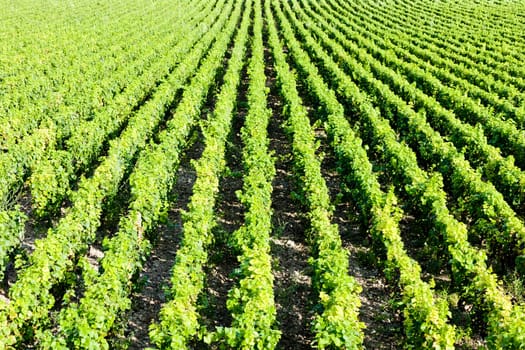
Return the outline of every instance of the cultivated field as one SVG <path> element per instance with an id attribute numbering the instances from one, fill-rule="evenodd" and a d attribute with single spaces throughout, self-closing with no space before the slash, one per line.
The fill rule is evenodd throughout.
<path id="1" fill-rule="evenodd" d="M 380 0 L 0 0 L 0 349 L 310 349 L 525 349 L 525 1 Z"/>

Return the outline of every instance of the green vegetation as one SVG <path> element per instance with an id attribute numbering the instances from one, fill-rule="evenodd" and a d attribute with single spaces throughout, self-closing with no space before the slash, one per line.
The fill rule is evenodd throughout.
<path id="1" fill-rule="evenodd" d="M 332 0 L 97 1 L 89 0 L 0 0 L 0 235 L 0 349 L 106 349 L 129 345 L 167 349 L 266 349 L 293 348 L 346 349 L 380 348 L 392 340 L 408 349 L 525 349 L 525 67 L 525 2 L 517 0 L 478 1 Z M 385 334 L 377 327 L 389 320 L 398 326 L 395 334 Z M 379 301 L 392 307 L 386 317 L 369 305 Z M 383 286 L 380 293 L 367 290 L 378 280 Z M 351 255 L 366 250 L 366 259 Z M 147 299 L 138 297 L 149 287 Z"/>

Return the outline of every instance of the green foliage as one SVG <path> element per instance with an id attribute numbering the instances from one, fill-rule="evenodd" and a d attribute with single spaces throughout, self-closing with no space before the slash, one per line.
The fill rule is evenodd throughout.
<path id="1" fill-rule="evenodd" d="M 274 161 L 268 149 L 267 129 L 271 113 L 267 108 L 267 94 L 262 35 L 262 17 L 261 0 L 256 0 L 254 4 L 253 36 L 250 61 L 247 72 L 250 79 L 247 96 L 249 108 L 241 134 L 244 147 L 242 151 L 245 174 L 243 181 L 243 189 L 238 195 L 241 202 L 246 209 L 244 225 L 232 234 L 230 242 L 232 250 L 239 253 L 238 258 L 240 265 L 238 269 L 239 283 L 228 292 L 227 308 L 232 314 L 233 321 L 230 327 L 218 327 L 215 332 L 208 334 L 205 338 L 205 342 L 224 343 L 230 348 L 243 349 L 274 349 L 282 333 L 274 328 L 276 321 L 276 307 L 274 302 L 273 279 L 270 250 L 272 181 L 275 174 Z"/>
<path id="2" fill-rule="evenodd" d="M 236 93 L 240 80 L 240 72 L 242 68 L 250 20 L 251 2 L 247 1 L 244 5 L 248 10 L 243 13 L 239 31 L 235 37 L 230 64 L 225 74 L 224 83 L 218 97 L 215 112 L 204 126 L 205 148 L 201 157 L 194 165 L 197 175 L 188 209 L 183 215 L 183 239 L 175 261 L 172 273 L 171 300 L 164 304 L 160 312 L 160 321 L 150 326 L 150 338 L 160 349 L 186 349 L 190 340 L 195 339 L 200 333 L 199 316 L 196 303 L 203 288 L 205 275 L 204 268 L 208 258 L 207 249 L 213 241 L 212 230 L 215 224 L 214 207 L 219 185 L 219 177 L 225 167 L 225 144 L 230 128 Z M 243 2 L 237 2 L 215 45 L 209 52 L 207 57 L 184 96 L 188 96 L 187 101 L 183 100 L 179 106 L 185 106 L 179 112 L 180 117 L 185 117 L 191 111 L 199 111 L 194 100 L 198 96 L 203 101 L 215 75 L 214 72 L 219 68 L 240 17 Z M 165 144 L 159 150 L 164 153 L 176 147 L 176 139 L 180 133 L 181 126 L 173 124 L 169 134 L 164 135 Z"/>
<path id="3" fill-rule="evenodd" d="M 9 253 L 17 246 L 24 236 L 24 225 L 28 217 L 19 210 L 21 209 L 17 207 L 10 211 L 0 211 L 0 280 L 3 279 L 6 266 L 9 261 Z"/>
<path id="4" fill-rule="evenodd" d="M 358 311 L 360 304 L 359 294 L 362 289 L 353 278 L 348 275 L 348 263 L 347 252 L 342 248 L 337 226 L 329 223 L 332 209 L 327 187 L 320 170 L 321 163 L 316 154 L 317 147 L 307 113 L 297 92 L 295 76 L 290 70 L 282 50 L 283 45 L 277 36 L 275 24 L 269 2 L 266 2 L 266 14 L 269 26 L 269 42 L 272 48 L 281 94 L 286 102 L 287 128 L 293 138 L 292 145 L 295 167 L 300 170 L 305 198 L 309 209 L 308 215 L 310 222 L 315 255 L 310 261 L 313 267 L 313 284 L 318 294 L 320 310 L 313 321 L 312 328 L 315 333 L 315 346 L 320 349 L 344 348 L 349 349 L 361 349 L 364 337 L 361 329 L 365 327 L 358 319 Z M 292 50 L 292 54 L 296 56 L 296 43 L 290 40 L 290 29 L 282 20 L 282 15 L 279 11 L 281 28 L 287 37 L 286 45 Z"/>
<path id="5" fill-rule="evenodd" d="M 485 251 L 473 248 L 468 241 L 467 228 L 453 217 L 447 207 L 447 196 L 443 189 L 443 182 L 441 176 L 431 176 L 419 168 L 416 155 L 408 146 L 397 141 L 397 136 L 388 123 L 370 103 L 370 98 L 364 95 L 360 88 L 382 97 L 374 99 L 384 111 L 393 111 L 397 114 L 404 113 L 411 113 L 411 117 L 406 120 L 414 129 L 410 136 L 415 137 L 424 129 L 433 134 L 432 143 L 420 144 L 419 149 L 440 152 L 442 157 L 450 157 L 456 161 L 450 169 L 456 172 L 457 181 L 465 181 L 475 179 L 477 175 L 451 145 L 445 142 L 421 119 L 421 115 L 415 113 L 404 104 L 399 97 L 390 92 L 388 87 L 375 79 L 362 65 L 355 62 L 347 53 L 339 49 L 338 54 L 347 64 L 352 64 L 353 78 L 360 84 L 359 88 L 324 51 L 319 45 L 310 41 L 311 54 L 321 60 L 323 66 L 338 89 L 338 93 L 346 100 L 351 111 L 359 118 L 368 142 L 375 146 L 383 162 L 399 184 L 396 189 L 404 192 L 422 205 L 432 220 L 437 232 L 441 234 L 452 259 L 452 268 L 457 284 L 470 286 L 467 294 L 475 295 L 474 299 L 487 311 L 490 344 L 499 348 L 503 343 L 510 344 L 515 340 L 517 344 L 521 338 L 520 330 L 524 321 L 521 317 L 523 308 L 519 305 L 512 305 L 511 300 L 497 282 L 497 277 L 488 269 Z M 443 341 L 452 346 L 454 338 L 439 332 L 434 334 L 443 334 Z M 444 307 L 438 307 L 442 316 L 447 316 Z M 323 38 L 322 32 L 316 31 L 318 35 Z M 509 318 L 512 313 L 517 318 Z"/>
<path id="6" fill-rule="evenodd" d="M 312 312 L 313 347 L 321 349 L 361 349 L 364 343 L 363 324 L 359 319 L 361 286 L 348 273 L 348 253 L 330 216 L 342 198 L 331 199 L 321 172 L 322 158 L 314 131 L 325 130 L 337 160 L 339 175 L 358 210 L 375 256 L 384 259 L 384 274 L 400 293 L 395 301 L 402 313 L 406 349 L 450 349 L 461 345 L 471 329 L 454 326 L 450 310 L 467 301 L 475 311 L 468 317 L 485 328 L 488 349 L 522 349 L 525 343 L 525 309 L 521 274 L 525 271 L 525 89 L 523 4 L 518 1 L 479 2 L 290 0 L 144 1 L 22 1 L 1 3 L 0 66 L 0 277 L 9 291 L 0 299 L 0 349 L 34 347 L 46 349 L 107 349 L 117 346 L 113 340 L 125 311 L 131 308 L 131 292 L 142 283 L 135 280 L 156 238 L 155 227 L 166 215 L 179 163 L 198 126 L 202 129 L 204 152 L 193 164 L 197 177 L 187 212 L 183 213 L 183 237 L 174 262 L 170 289 L 159 316 L 150 329 L 151 342 L 161 349 L 186 349 L 199 340 L 218 348 L 275 349 L 281 337 L 275 304 L 270 243 L 275 158 L 268 149 L 270 111 L 268 97 L 266 69 L 275 70 L 292 150 L 293 171 L 297 186 L 291 197 L 306 211 L 312 282 L 316 304 Z M 241 133 L 244 170 L 231 174 L 244 182 L 237 196 L 245 209 L 243 226 L 225 238 L 240 262 L 226 303 L 233 322 L 209 331 L 203 327 L 198 305 L 205 283 L 208 251 L 215 239 L 215 211 L 220 177 L 225 171 L 225 150 L 245 65 L 248 61 L 247 115 Z M 422 279 L 422 268 L 408 253 L 402 237 L 401 208 L 424 216 L 428 232 L 425 249 L 435 245 L 432 258 L 450 269 L 453 289 L 450 295 Z M 121 188 L 129 185 L 131 195 L 116 230 L 101 226 Z M 28 250 L 17 248 L 37 220 L 49 222 L 49 231 Z M 104 255 L 93 264 L 86 252 L 99 237 L 103 239 Z M 518 273 L 505 286 L 500 279 L 508 265 Z M 263 55 L 267 48 L 273 55 L 275 67 L 268 67 Z M 13 259 L 17 277 L 4 276 Z M 204 103 L 211 95 L 215 105 L 209 114 Z M 220 91 L 209 91 L 221 75 Z M 286 222 L 272 232 L 279 235 Z"/>

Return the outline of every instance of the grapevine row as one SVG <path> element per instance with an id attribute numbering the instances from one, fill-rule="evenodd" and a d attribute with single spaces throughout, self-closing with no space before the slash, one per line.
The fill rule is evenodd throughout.
<path id="1" fill-rule="evenodd" d="M 187 88 L 165 131 L 160 136 L 163 141 L 140 155 L 139 159 L 130 179 L 132 198 L 129 213 L 121 219 L 119 233 L 107 242 L 108 248 L 101 262 L 104 273 L 90 281 L 86 281 L 86 292 L 78 305 L 71 305 L 62 311 L 59 317 L 61 330 L 59 338 L 48 332 L 44 343 L 53 348 L 109 348 L 105 339 L 119 314 L 130 307 L 131 278 L 142 266 L 143 259 L 148 252 L 149 242 L 145 236 L 155 226 L 165 208 L 167 194 L 176 178 L 173 171 L 178 165 L 181 153 L 185 147 L 189 133 L 188 124 L 192 125 L 200 113 L 200 109 L 214 76 L 210 71 L 216 68 L 217 63 L 221 62 L 222 56 L 214 54 L 222 47 L 211 48 L 208 58 L 204 62 Z M 167 147 L 171 149 L 170 153 L 162 153 Z M 236 50 L 234 56 L 240 55 Z M 208 154 L 214 148 L 210 147 Z M 178 132 L 183 129 L 187 132 Z M 207 157 L 207 161 L 213 160 Z"/>
<path id="2" fill-rule="evenodd" d="M 374 23 L 380 23 L 390 31 L 401 36 L 409 34 L 411 38 L 408 44 L 411 46 L 417 46 L 437 53 L 442 57 L 449 57 L 458 64 L 462 64 L 468 67 L 475 67 L 489 75 L 493 75 L 508 84 L 514 84 L 519 88 L 525 87 L 525 81 L 509 73 L 505 70 L 485 64 L 481 64 L 474 59 L 469 58 L 465 56 L 464 52 L 460 52 L 455 45 L 444 42 L 442 37 L 437 38 L 421 32 L 421 26 L 415 25 L 409 22 L 397 19 L 409 15 L 411 11 L 403 10 L 399 10 L 394 7 L 388 7 L 396 16 L 384 16 L 384 8 L 377 9 L 373 8 L 374 4 L 360 2 L 360 4 L 355 4 L 352 2 L 335 4 L 332 0 L 330 4 L 340 11 L 357 11 L 372 17 Z M 368 28 L 370 24 L 368 22 L 365 28 Z M 371 31 L 376 31 L 372 25 Z M 353 6 L 352 10 L 347 6 Z M 397 29 L 398 27 L 403 28 L 403 30 Z M 363 18 L 364 22 L 367 19 Z"/>
<path id="3" fill-rule="evenodd" d="M 450 136 L 455 145 L 463 147 L 468 160 L 480 164 L 485 177 L 493 183 L 506 198 L 511 206 L 519 212 L 525 204 L 525 173 L 515 166 L 512 157 L 504 158 L 494 146 L 488 145 L 484 135 L 477 129 L 456 119 L 454 113 L 446 110 L 433 99 L 400 77 L 396 72 L 383 66 L 372 57 L 364 51 L 358 48 L 347 39 L 352 33 L 346 30 L 342 33 L 333 29 L 329 29 L 338 40 L 345 45 L 343 54 L 353 53 L 361 60 L 365 60 L 370 63 L 370 69 L 399 95 L 415 108 L 424 110 L 435 128 L 445 135 Z M 392 54 L 387 54 L 379 51 L 372 43 L 356 38 L 363 46 L 375 51 L 381 61 L 392 62 L 392 66 L 403 69 L 408 72 L 415 72 L 417 68 L 407 65 Z M 331 28 L 327 22 L 313 12 L 309 11 L 326 28 Z M 423 71 L 419 74 L 427 80 L 432 78 L 426 76 Z M 332 50 L 342 53 L 344 49 L 340 48 Z M 335 43 L 331 42 L 329 46 L 333 48 Z M 508 212 L 508 208 L 502 209 Z"/>
<path id="4" fill-rule="evenodd" d="M 137 79 L 131 82 L 122 93 L 114 98 L 102 112 L 96 113 L 92 119 L 77 126 L 70 138 L 66 141 L 64 150 L 50 150 L 42 161 L 36 163 L 32 168 L 32 174 L 29 180 L 31 185 L 31 193 L 37 215 L 45 215 L 62 202 L 70 187 L 70 183 L 75 177 L 78 172 L 89 167 L 96 159 L 109 139 L 120 130 L 139 105 L 150 95 L 154 94 L 156 85 L 176 68 L 183 74 L 179 80 L 184 82 L 199 60 L 189 61 L 191 66 L 181 70 L 178 66 L 200 35 L 192 36 L 185 40 L 181 40 L 183 33 L 189 30 L 203 34 L 205 26 L 211 26 L 216 19 L 222 6 L 222 2 L 217 2 L 213 11 L 207 18 L 203 16 L 211 11 L 207 8 L 188 12 L 188 18 L 183 18 L 183 22 L 177 24 L 176 42 L 169 42 L 162 53 L 163 59 L 158 60 Z"/>
<path id="5" fill-rule="evenodd" d="M 332 138 L 332 145 L 342 164 L 350 173 L 346 179 L 365 217 L 370 217 L 372 234 L 375 240 L 385 247 L 388 261 L 400 272 L 399 282 L 403 295 L 406 340 L 411 346 L 429 348 L 438 346 L 444 349 L 452 349 L 455 341 L 454 329 L 448 323 L 449 312 L 447 302 L 443 299 L 434 297 L 431 286 L 421 280 L 421 269 L 417 262 L 410 258 L 404 249 L 400 235 L 399 220 L 402 214 L 396 204 L 395 195 L 391 192 L 387 193 L 383 192 L 366 154 L 361 141 L 351 128 L 344 116 L 343 107 L 337 100 L 334 92 L 330 90 L 322 80 L 313 64 L 294 38 L 289 24 L 283 21 L 281 25 L 287 38 L 287 42 L 295 61 L 306 76 L 305 78 L 316 98 L 326 110 L 327 129 Z M 280 9 L 279 16 L 283 19 Z"/>
<path id="6" fill-rule="evenodd" d="M 520 65 L 519 58 L 513 50 L 503 55 L 502 51 L 503 40 L 498 40 L 499 46 L 493 41 L 486 41 L 485 37 L 481 35 L 476 35 L 475 38 L 460 38 L 444 35 L 426 26 L 419 30 L 426 33 L 436 39 L 441 39 L 442 43 L 449 42 L 461 54 L 469 57 L 481 64 L 489 65 L 493 64 L 495 69 L 500 69 L 503 64 L 508 66 L 510 72 L 514 75 L 523 77 L 524 70 Z M 407 9 L 405 4 L 401 4 L 407 17 L 411 18 L 417 23 L 422 18 L 418 16 L 421 10 L 417 9 L 414 11 Z M 458 35 L 462 34 L 462 30 L 454 28 Z M 511 48 L 516 46 L 515 42 Z M 476 39 L 477 43 L 473 43 Z M 438 46 L 443 45 L 438 43 Z"/>
<path id="7" fill-rule="evenodd" d="M 311 25 L 312 29 L 336 52 L 338 57 L 352 72 L 356 81 L 377 100 L 380 108 L 386 116 L 390 116 L 395 123 L 411 131 L 405 135 L 409 142 L 416 145 L 418 150 L 426 161 L 439 164 L 439 168 L 449 177 L 455 195 L 459 197 L 465 196 L 468 208 L 468 212 L 484 224 L 476 227 L 479 236 L 487 240 L 487 245 L 498 247 L 498 242 L 502 244 L 505 253 L 509 252 L 514 255 L 521 255 L 525 241 L 525 229 L 523 224 L 505 201 L 502 195 L 496 190 L 492 184 L 482 181 L 481 176 L 472 169 L 469 164 L 450 143 L 444 141 L 437 132 L 430 127 L 422 115 L 413 111 L 401 98 L 393 93 L 387 85 L 377 80 L 346 52 L 327 37 L 325 33 L 317 29 L 316 25 Z M 472 201 L 467 201 L 472 195 L 482 203 Z"/>
<path id="8" fill-rule="evenodd" d="M 468 243 L 466 226 L 453 218 L 446 205 L 447 199 L 440 176 L 435 174 L 431 176 L 418 167 L 415 154 L 405 145 L 398 142 L 395 133 L 359 89 L 330 58 L 321 55 L 326 61 L 325 67 L 330 74 L 330 78 L 337 87 L 338 94 L 347 101 L 348 107 L 360 120 L 366 140 L 380 147 L 374 148 L 380 152 L 382 160 L 401 185 L 395 189 L 401 190 L 416 203 L 420 203 L 431 219 L 437 232 L 442 234 L 451 258 L 453 275 L 458 285 L 468 285 L 464 292 L 465 298 L 470 293 L 475 295 L 473 302 L 486 306 L 482 309 L 487 311 L 488 343 L 498 348 L 512 348 L 522 343 L 521 327 L 525 324 L 525 313 L 521 306 L 513 305 L 510 298 L 498 283 L 496 276 L 487 268 L 485 251 L 475 249 Z M 318 45 L 317 53 L 323 52 Z"/>
<path id="9" fill-rule="evenodd" d="M 223 123 L 222 119 L 218 125 L 210 124 L 210 131 L 205 131 L 206 143 L 206 148 L 202 157 L 196 164 L 197 177 L 194 187 L 188 210 L 183 216 L 183 232 L 181 244 L 176 256 L 173 268 L 171 282 L 171 300 L 165 303 L 160 310 L 159 321 L 150 326 L 150 338 L 160 349 L 189 349 L 189 341 L 196 338 L 199 332 L 199 314 L 197 308 L 197 299 L 203 288 L 205 276 L 204 267 L 207 261 L 207 250 L 213 239 L 211 230 L 214 225 L 214 207 L 216 194 L 218 190 L 218 176 L 224 166 L 224 144 L 227 133 L 227 128 Z M 232 90 L 238 83 L 238 76 L 247 34 L 250 19 L 251 1 L 244 2 L 237 2 L 227 25 L 221 33 L 216 45 L 209 54 L 210 59 L 207 66 L 207 71 L 203 71 L 196 81 L 208 82 L 208 86 L 202 85 L 198 94 L 200 98 L 204 98 L 210 83 L 210 77 L 221 64 L 229 43 L 241 16 L 241 11 L 244 5 L 240 27 L 235 39 L 236 55 L 232 75 L 228 79 L 235 79 L 234 84 L 226 89 L 221 99 L 231 99 Z M 165 146 L 158 149 L 159 156 L 173 148 L 169 136 L 175 136 L 181 131 L 173 128 L 172 135 L 167 135 Z M 231 113 L 232 106 L 225 105 L 229 110 L 227 114 Z M 224 113 L 223 117 L 232 118 Z M 219 135 L 218 139 L 212 138 Z M 218 129 L 219 125 L 223 130 Z"/>
<path id="10" fill-rule="evenodd" d="M 231 312 L 233 321 L 230 327 L 219 327 L 209 340 L 224 341 L 229 347 L 237 349 L 274 349 L 280 337 L 280 331 L 274 329 L 276 321 L 276 308 L 274 300 L 272 266 L 272 258 L 270 254 L 270 236 L 272 228 L 271 216 L 272 192 L 272 181 L 275 174 L 274 160 L 268 151 L 267 129 L 271 112 L 267 107 L 267 94 L 262 33 L 262 15 L 261 0 L 256 0 L 254 6 L 254 15 L 251 58 L 248 68 L 248 75 L 250 79 L 247 95 L 249 109 L 241 133 L 243 144 L 243 163 L 246 174 L 243 179 L 243 189 L 239 196 L 241 202 L 246 210 L 244 217 L 244 225 L 233 233 L 230 242 L 233 250 L 239 253 L 238 284 L 228 292 L 227 308 Z"/>
<path id="11" fill-rule="evenodd" d="M 342 246 L 337 225 L 330 223 L 332 212 L 328 190 L 320 171 L 321 163 L 317 156 L 314 135 L 306 109 L 303 105 L 297 91 L 295 78 L 288 65 L 282 50 L 283 44 L 278 37 L 275 23 L 270 7 L 270 1 L 265 1 L 265 13 L 269 29 L 269 42 L 272 49 L 280 90 L 287 107 L 288 124 L 287 129 L 293 135 L 292 146 L 295 164 L 301 174 L 304 191 L 309 210 L 309 218 L 312 235 L 314 257 L 311 262 L 313 266 L 313 283 L 318 295 L 321 310 L 316 316 L 312 325 L 315 335 L 315 344 L 319 349 L 334 348 L 361 349 L 363 341 L 362 324 L 358 319 L 358 309 L 360 305 L 359 295 L 361 288 L 354 278 L 348 275 L 348 253 Z"/>
<path id="12" fill-rule="evenodd" d="M 505 20 L 511 19 L 507 16 L 498 16 L 504 18 L 496 23 L 491 23 L 486 17 L 481 20 L 478 13 L 470 11 L 461 5 L 451 8 L 451 7 L 442 9 L 429 6 L 427 2 L 419 1 L 415 1 L 412 9 L 414 14 L 421 14 L 427 16 L 434 16 L 439 15 L 440 24 L 437 32 L 438 35 L 451 29 L 459 27 L 459 32 L 462 36 L 462 41 L 468 41 L 468 43 L 476 47 L 478 43 L 484 43 L 489 50 L 495 50 L 502 55 L 509 53 L 515 58 L 519 60 L 519 56 L 516 56 L 516 52 L 511 51 L 519 48 L 523 48 L 523 43 L 520 39 L 521 34 L 514 32 L 512 39 L 502 35 L 499 26 L 504 27 Z M 494 36 L 498 36 L 497 38 L 501 46 L 496 45 Z M 484 35 L 480 35 L 480 31 L 488 31 Z M 488 11 L 483 13 L 485 16 L 491 13 Z M 511 6 L 509 10 L 514 10 Z"/>
<path id="13" fill-rule="evenodd" d="M 466 67 L 459 65 L 454 61 L 428 50 L 423 49 L 416 45 L 410 45 L 409 49 L 405 48 L 408 42 L 414 39 L 405 34 L 379 23 L 372 24 L 355 17 L 350 21 L 335 10 L 325 9 L 329 15 L 328 20 L 338 18 L 336 26 L 342 30 L 351 30 L 357 32 L 363 37 L 371 40 L 385 50 L 392 50 L 400 57 L 406 61 L 416 63 L 422 68 L 434 74 L 447 84 L 454 84 L 459 87 L 472 98 L 478 98 L 487 105 L 493 105 L 496 112 L 504 113 L 505 117 L 514 119 L 522 130 L 524 121 L 524 108 L 519 106 L 525 98 L 525 94 L 512 86 L 483 73 L 474 67 Z M 318 8 L 323 3 L 326 7 L 326 2 L 312 4 Z"/>
<path id="14" fill-rule="evenodd" d="M 0 201 L 7 197 L 17 184 L 21 183 L 29 169 L 35 171 L 36 164 L 45 157 L 51 157 L 47 164 L 47 168 L 60 166 L 64 167 L 71 163 L 75 163 L 78 160 L 70 157 L 60 162 L 59 156 L 53 156 L 54 147 L 60 149 L 63 142 L 71 137 L 79 139 L 85 143 L 87 130 L 105 130 L 107 122 L 100 124 L 92 121 L 108 114 L 113 114 L 111 120 L 115 117 L 115 111 L 123 108 L 120 104 L 124 103 L 126 108 L 131 109 L 135 107 L 131 102 L 142 100 L 136 97 L 136 93 L 130 96 L 126 94 L 116 96 L 104 106 L 91 112 L 92 116 L 88 118 L 73 117 L 69 114 L 56 120 L 50 120 L 8 149 L 8 152 L 0 157 L 1 171 Z M 159 47 L 151 47 L 149 56 L 143 52 L 144 58 L 133 64 L 122 65 L 128 69 L 118 72 L 118 76 L 129 91 L 129 86 L 138 83 L 134 78 L 155 62 L 159 52 L 165 51 L 171 43 L 177 42 L 180 38 L 182 31 L 171 32 L 172 37 L 166 44 Z M 71 140 L 66 142 L 66 146 L 71 153 L 75 153 L 75 143 L 71 144 Z M 45 177 L 46 173 L 39 175 L 52 184 L 53 180 Z M 144 94 L 148 91 L 146 86 L 142 86 L 140 92 Z M 29 124 L 32 118 L 26 119 L 28 115 L 24 114 L 25 120 L 24 124 Z M 46 152 L 47 148 L 52 152 L 51 156 Z M 78 128 L 83 129 L 84 133 L 79 133 Z M 32 184 L 38 182 L 31 180 Z M 58 150 L 54 153 L 61 154 Z M 186 18 L 180 18 L 179 22 Z M 41 167 L 45 169 L 46 165 Z"/>
<path id="15" fill-rule="evenodd" d="M 49 211 L 49 207 L 60 205 L 69 190 L 69 183 L 77 171 L 87 166 L 103 147 L 106 138 L 120 128 L 133 111 L 134 107 L 147 93 L 147 89 L 155 86 L 160 74 L 168 73 L 174 59 L 168 59 L 155 64 L 155 69 L 145 74 L 131 86 L 120 98 L 116 98 L 107 111 L 96 115 L 94 119 L 79 126 L 68 141 L 68 151 L 60 150 L 48 153 L 46 159 L 38 159 L 36 154 L 29 152 L 32 161 L 36 162 L 34 171 L 30 179 L 33 199 L 36 213 L 43 216 Z M 13 217 L 13 223 L 7 222 L 1 226 L 6 228 L 0 234 L 3 239 L 0 243 L 0 259 L 7 263 L 9 253 L 18 246 L 22 236 L 19 229 L 14 223 L 18 221 L 24 221 L 25 217 L 16 207 L 11 214 L 5 214 L 0 220 L 7 219 Z M 192 57 L 187 59 L 173 72 L 174 76 L 173 80 L 180 82 L 178 87 L 173 91 L 180 89 L 198 62 L 197 57 L 201 57 L 207 48 L 206 44 L 200 43 L 200 50 L 194 50 Z M 194 35 L 180 42 L 180 46 L 175 46 L 175 63 L 182 59 L 182 54 L 186 53 L 197 39 L 199 35 Z M 206 20 L 211 24 L 216 18 L 213 12 Z M 1 264 L 0 267 L 3 272 L 5 264 Z"/>
<path id="16" fill-rule="evenodd" d="M 91 177 L 81 181 L 78 190 L 74 193 L 71 207 L 55 228 L 51 229 L 46 238 L 35 241 L 36 249 L 30 257 L 30 265 L 21 272 L 16 282 L 9 290 L 10 304 L 0 306 L 1 341 L 7 344 L 13 344 L 27 337 L 32 337 L 36 330 L 49 324 L 48 311 L 55 305 L 55 299 L 51 292 L 52 286 L 65 279 L 67 272 L 74 266 L 74 258 L 86 249 L 87 245 L 94 240 L 96 231 L 100 224 L 100 217 L 104 201 L 109 199 L 115 195 L 128 167 L 139 150 L 146 146 L 146 140 L 151 137 L 157 126 L 164 118 L 167 107 L 171 104 L 171 100 L 182 83 L 177 74 L 172 74 L 158 89 L 154 97 L 150 100 L 129 120 L 126 128 L 118 139 L 111 142 L 108 154 Z M 218 22 L 214 30 L 208 32 L 209 41 L 219 32 L 222 23 Z"/>
<path id="17" fill-rule="evenodd" d="M 49 58 L 49 46 L 42 48 L 44 52 L 36 53 L 34 44 L 27 47 L 33 51 L 26 56 L 35 60 L 24 63 L 31 68 L 30 79 L 24 71 L 11 73 L 9 83 L 17 87 L 2 96 L 6 109 L 6 115 L 0 114 L 2 126 L 2 148 L 11 149 L 19 141 L 33 132 L 35 128 L 47 128 L 58 134 L 59 138 L 65 138 L 79 121 L 90 119 L 92 114 L 101 107 L 124 87 L 134 74 L 129 75 L 130 68 L 133 72 L 150 58 L 144 53 L 153 45 L 144 39 L 150 32 L 145 30 L 138 30 L 137 19 L 142 17 L 145 21 L 159 15 L 151 8 L 146 12 L 131 11 L 121 13 L 121 17 L 112 19 L 114 27 L 97 34 L 98 42 L 88 36 L 85 27 L 96 27 L 97 16 L 93 16 L 77 31 L 68 30 L 60 33 L 58 38 L 54 38 L 59 44 L 71 48 L 67 51 L 62 51 L 60 47 L 53 49 Z M 146 27 L 160 37 L 170 34 L 171 29 L 167 24 L 178 19 L 173 17 Z M 39 67 L 42 60 L 51 60 L 55 68 Z M 131 49 L 123 47 L 127 40 L 140 43 Z M 128 7 L 123 1 L 116 10 L 118 14 Z M 77 59 L 76 54 L 85 56 L 83 60 Z M 175 15 L 178 9 L 174 8 L 171 14 Z M 18 47 L 15 52 L 20 52 Z"/>

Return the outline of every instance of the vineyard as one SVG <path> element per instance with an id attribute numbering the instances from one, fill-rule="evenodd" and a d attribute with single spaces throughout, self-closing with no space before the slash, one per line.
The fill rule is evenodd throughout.
<path id="1" fill-rule="evenodd" d="M 0 0 L 0 315 L 0 349 L 146 349 L 525 349 L 525 58 L 525 2 L 517 0 L 381 0 L 107 0 Z"/>

